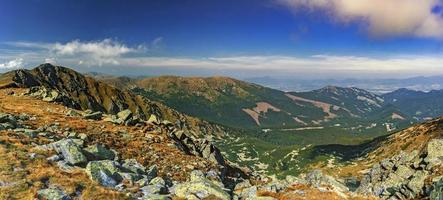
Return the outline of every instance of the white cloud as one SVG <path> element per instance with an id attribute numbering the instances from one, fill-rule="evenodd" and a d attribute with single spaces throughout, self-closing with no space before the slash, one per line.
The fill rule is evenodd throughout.
<path id="1" fill-rule="evenodd" d="M 409 36 L 435 38 L 443 38 L 443 23 L 442 12 L 438 13 L 431 11 L 437 6 L 442 6 L 441 0 L 276 0 L 297 12 L 303 12 L 308 10 L 313 11 L 321 11 L 326 13 L 333 17 L 337 21 L 346 23 L 355 21 L 362 22 L 370 35 L 378 37 L 393 36 Z"/>
<path id="2" fill-rule="evenodd" d="M 405 74 L 416 74 L 429 73 L 427 74 L 443 73 L 443 57 L 437 56 L 407 56 L 395 57 L 384 59 L 378 58 L 347 56 L 317 55 L 307 57 L 275 56 L 251 56 L 229 57 L 217 57 L 200 59 L 151 57 L 141 58 L 122 58 L 121 63 L 129 66 L 142 67 L 167 67 L 191 69 L 234 70 L 242 70 L 259 71 L 272 73 L 313 74 L 318 73 L 335 75 L 339 74 L 356 75 L 385 73 L 386 75 Z"/>
<path id="3" fill-rule="evenodd" d="M 144 45 L 139 45 L 135 48 L 129 47 L 126 45 L 117 41 L 110 39 L 105 39 L 101 41 L 95 41 L 83 42 L 79 40 L 74 40 L 70 42 L 64 43 L 50 43 L 28 42 L 9 42 L 5 44 L 17 47 L 31 49 L 43 50 L 47 51 L 48 56 L 52 57 L 51 61 L 55 61 L 55 59 L 67 59 L 71 58 L 82 59 L 83 61 L 78 64 L 89 66 L 100 66 L 110 64 L 115 65 L 119 65 L 118 59 L 124 55 L 131 53 L 139 52 L 144 50 Z"/>
<path id="4" fill-rule="evenodd" d="M 93 65 L 98 65 L 109 64 L 118 65 L 118 58 L 125 54 L 138 51 L 137 49 L 128 47 L 125 45 L 116 41 L 110 39 L 106 39 L 98 42 L 82 42 L 78 40 L 75 40 L 64 44 L 60 43 L 56 43 L 50 47 L 50 51 L 59 56 L 66 56 L 77 57 L 81 55 L 88 57 L 87 62 L 82 62 L 82 64 Z"/>
<path id="5" fill-rule="evenodd" d="M 22 68 L 23 66 L 23 59 L 21 58 L 17 58 L 13 60 L 11 60 L 9 61 L 4 63 L 0 63 L 0 69 L 13 69 Z"/>

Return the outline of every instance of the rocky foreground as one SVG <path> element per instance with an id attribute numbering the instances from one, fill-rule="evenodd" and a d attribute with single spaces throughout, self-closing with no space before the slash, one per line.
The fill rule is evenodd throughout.
<path id="1" fill-rule="evenodd" d="M 240 167 L 225 159 L 212 141 L 213 135 L 208 133 L 223 130 L 210 125 L 211 131 L 204 130 L 206 122 L 191 119 L 176 113 L 172 122 L 165 119 L 165 112 L 173 113 L 177 111 L 151 109 L 153 104 L 137 103 L 139 109 L 129 106 L 137 101 L 116 100 L 103 94 L 108 90 L 117 91 L 107 86 L 100 86 L 104 91 L 96 92 L 92 86 L 100 84 L 88 79 L 90 83 L 83 89 L 81 85 L 65 87 L 67 80 L 58 77 L 63 69 L 55 69 L 46 66 L 36 71 L 49 73 L 33 82 L 34 76 L 12 76 L 14 81 L 27 84 L 11 84 L 7 76 L 7 85 L 0 87 L 0 159 L 0 199 L 146 199 L 295 199 L 443 199 L 443 119 L 437 119 L 370 142 L 365 153 L 348 164 L 337 166 L 333 169 L 318 168 L 297 177 L 291 176 L 279 180 L 252 172 L 245 167 Z M 63 77 L 81 76 L 71 71 Z M 134 94 L 127 93 L 125 98 L 138 99 Z M 33 87 L 26 87 L 30 81 Z"/>
<path id="2" fill-rule="evenodd" d="M 215 146 L 208 140 L 196 138 L 183 131 L 175 129 L 170 122 L 158 120 L 153 114 L 147 121 L 138 120 L 129 110 L 124 110 L 115 115 L 109 115 L 99 112 L 79 111 L 30 97 L 28 90 L 3 90 L 0 116 L 1 156 L 6 159 L 1 162 L 1 199 L 31 199 L 35 197 L 42 199 L 173 199 L 312 199 L 318 198 L 343 199 L 361 199 L 378 197 L 384 199 L 407 199 L 429 196 L 435 199 L 441 198 L 443 182 L 440 175 L 443 153 L 443 139 L 434 139 L 429 142 L 425 151 L 404 152 L 374 165 L 364 177 L 359 187 L 354 191 L 348 188 L 345 181 L 324 174 L 319 170 L 297 177 L 288 176 L 285 180 L 273 180 L 257 176 L 249 178 L 246 173 L 227 164 Z"/>

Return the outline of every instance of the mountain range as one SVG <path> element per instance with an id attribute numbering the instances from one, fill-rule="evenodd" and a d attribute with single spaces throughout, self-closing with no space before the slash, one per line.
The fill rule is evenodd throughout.
<path id="1" fill-rule="evenodd" d="M 256 128 L 265 129 L 285 129 L 309 127 L 338 126 L 350 128 L 354 127 L 367 127 L 377 122 L 379 127 L 389 123 L 399 127 L 431 117 L 438 116 L 439 110 L 434 108 L 440 106 L 434 102 L 418 102 L 419 105 L 435 110 L 435 114 L 427 113 L 420 116 L 416 114 L 425 108 L 413 108 L 390 99 L 399 91 L 379 95 L 354 87 L 348 88 L 329 86 L 319 89 L 306 92 L 286 92 L 226 77 L 211 77 L 207 78 L 197 77 L 185 77 L 163 76 L 152 78 L 133 79 L 126 77 L 108 77 L 100 79 L 116 87 L 127 89 L 142 96 L 147 96 L 186 114 L 231 127 L 252 129 Z"/>
<path id="2" fill-rule="evenodd" d="M 434 76 L 421 76 L 406 78 L 363 78 L 357 79 L 353 78 L 343 79 L 303 79 L 303 77 L 258 77 L 246 78 L 242 80 L 285 91 L 308 91 L 317 89 L 326 85 L 333 85 L 343 87 L 358 87 L 377 94 L 389 93 L 398 89 L 405 88 L 412 90 L 427 91 L 443 89 L 443 75 L 438 75 Z"/>
<path id="3" fill-rule="evenodd" d="M 43 64 L 31 70 L 16 70 L 0 75 L 0 154 L 4 159 L 0 160 L 0 199 L 23 199 L 36 197 L 40 199 L 168 199 L 172 198 L 185 199 L 357 199 L 377 198 L 418 199 L 429 197 L 439 199 L 442 189 L 442 117 L 420 123 L 430 117 L 442 115 L 439 110 L 440 91 L 420 92 L 403 89 L 381 96 L 361 89 L 330 86 L 306 92 L 285 92 L 226 77 L 192 78 L 169 76 L 149 78 L 133 78 L 83 74 L 65 67 Z"/>

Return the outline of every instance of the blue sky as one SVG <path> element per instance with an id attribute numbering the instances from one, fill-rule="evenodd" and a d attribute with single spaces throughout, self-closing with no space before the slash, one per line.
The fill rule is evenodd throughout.
<path id="1" fill-rule="evenodd" d="M 267 75 L 322 76 L 333 78 L 386 76 L 387 77 L 443 74 L 443 66 L 439 65 L 442 53 L 443 23 L 439 0 L 303 0 L 228 0 L 224 1 L 204 0 L 119 1 L 109 0 L 85 1 L 50 0 L 0 0 L 0 70 L 5 71 L 19 67 L 29 68 L 44 62 L 50 62 L 75 68 L 81 71 L 99 71 L 125 75 L 157 75 L 161 74 L 254 76 Z"/>

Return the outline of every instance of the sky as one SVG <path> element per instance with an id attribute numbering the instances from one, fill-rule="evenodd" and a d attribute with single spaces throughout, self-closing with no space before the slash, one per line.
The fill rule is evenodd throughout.
<path id="1" fill-rule="evenodd" d="M 31 68 L 46 62 L 69 67 L 84 72 L 99 72 L 117 75 L 144 76 L 168 75 L 203 76 L 218 75 L 240 77 L 266 76 L 304 78 L 394 78 L 439 75 L 443 74 L 443 0 L 219 0 L 143 0 L 138 1 L 106 0 L 0 0 L 0 72 L 21 68 Z"/>

